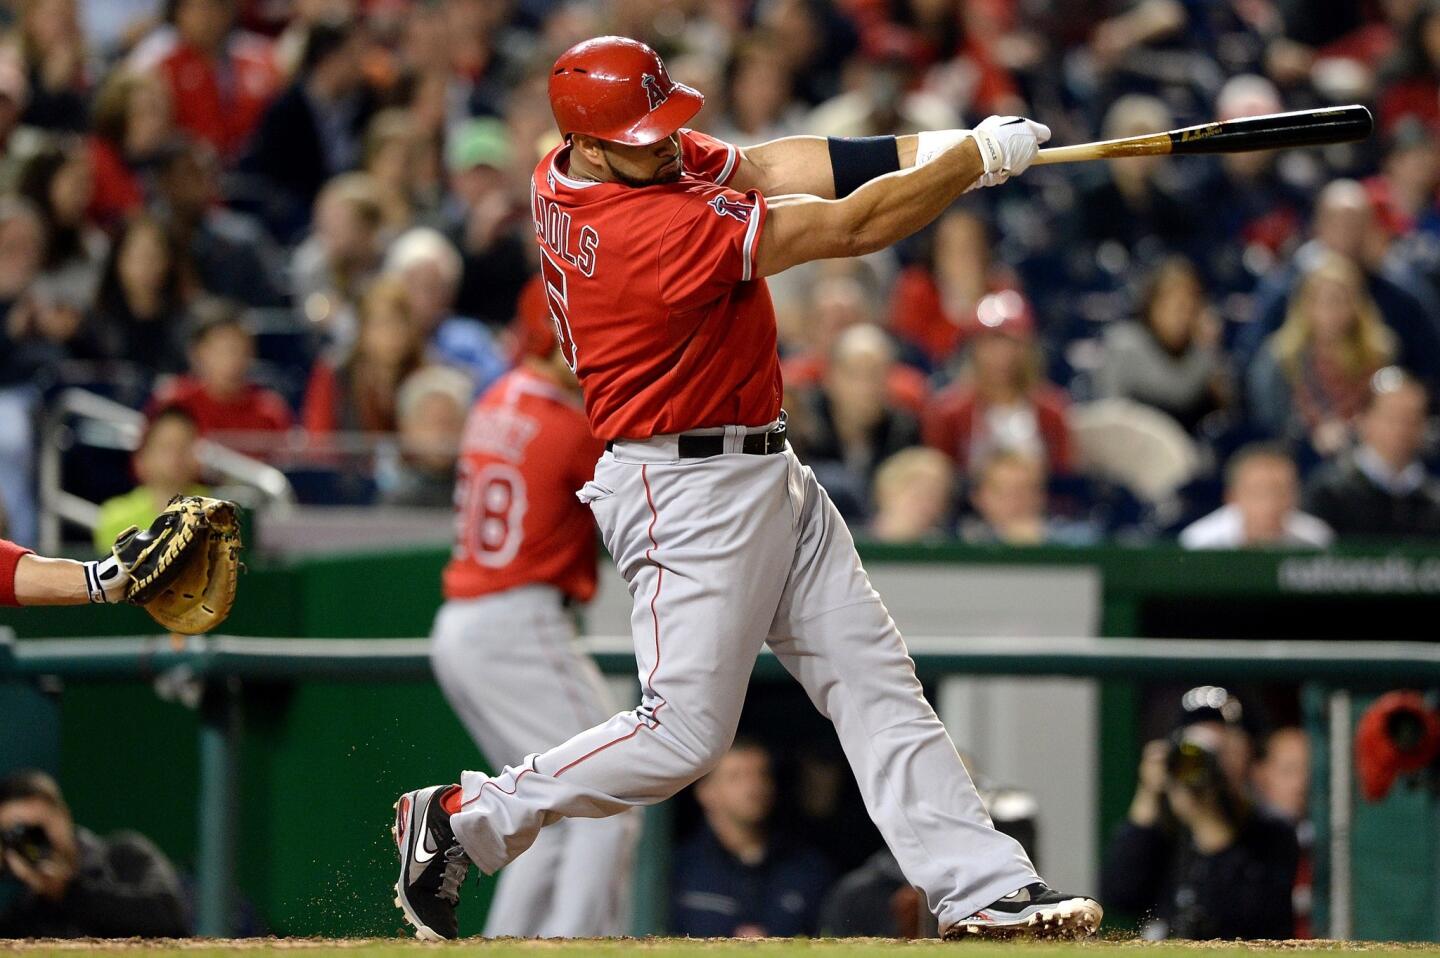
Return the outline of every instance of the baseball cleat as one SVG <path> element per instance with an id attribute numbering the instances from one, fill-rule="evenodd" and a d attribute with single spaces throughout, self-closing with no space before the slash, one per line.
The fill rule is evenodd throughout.
<path id="1" fill-rule="evenodd" d="M 458 937 L 457 907 L 460 887 L 467 875 L 471 862 L 450 827 L 450 815 L 441 806 L 441 797 L 451 786 L 434 786 L 405 793 L 395 804 L 395 820 L 391 830 L 400 857 L 400 875 L 395 887 L 395 903 L 420 940 L 441 941 Z"/>
<path id="2" fill-rule="evenodd" d="M 1007 895 L 966 919 L 946 929 L 942 937 L 947 940 L 959 940 L 973 937 L 994 939 L 1003 938 L 1076 939 L 1093 935 L 1098 929 L 1103 917 L 1103 909 L 1099 902 L 1089 897 L 1065 894 L 1052 890 L 1042 882 L 1035 882 Z"/>

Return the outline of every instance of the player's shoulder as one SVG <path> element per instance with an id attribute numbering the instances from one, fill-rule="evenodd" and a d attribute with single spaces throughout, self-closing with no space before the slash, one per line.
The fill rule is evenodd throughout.
<path id="1" fill-rule="evenodd" d="M 691 222 L 702 216 L 727 216 L 746 222 L 755 205 L 753 197 L 717 183 L 687 173 L 674 183 L 662 187 L 664 202 L 674 212 L 676 221 Z"/>

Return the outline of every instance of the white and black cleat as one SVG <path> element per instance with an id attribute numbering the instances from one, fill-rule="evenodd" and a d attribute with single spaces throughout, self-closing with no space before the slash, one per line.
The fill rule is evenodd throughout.
<path id="1" fill-rule="evenodd" d="M 441 797 L 451 786 L 433 786 L 405 793 L 395 804 L 395 819 L 391 830 L 400 858 L 400 875 L 395 887 L 395 903 L 420 940 L 441 941 L 458 937 L 457 909 L 460 889 L 472 864 L 450 827 L 450 815 L 442 808 Z"/>
<path id="2" fill-rule="evenodd" d="M 1064 940 L 1084 938 L 1096 934 L 1103 917 L 1103 909 L 1099 902 L 1089 897 L 1065 894 L 1052 890 L 1042 882 L 1035 882 L 1007 895 L 966 919 L 946 929 L 942 935 L 946 940 L 1023 938 Z"/>

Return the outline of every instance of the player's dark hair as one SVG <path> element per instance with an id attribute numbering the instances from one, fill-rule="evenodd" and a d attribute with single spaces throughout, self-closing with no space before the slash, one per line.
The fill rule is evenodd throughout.
<path id="1" fill-rule="evenodd" d="M 42 800 L 59 809 L 67 808 L 58 784 L 48 773 L 35 769 L 23 769 L 0 778 L 0 805 L 18 801 L 35 800 Z"/>

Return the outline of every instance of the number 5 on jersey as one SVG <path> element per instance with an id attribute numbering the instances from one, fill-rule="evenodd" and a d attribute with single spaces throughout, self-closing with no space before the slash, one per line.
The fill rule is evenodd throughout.
<path id="1" fill-rule="evenodd" d="M 550 314 L 562 355 L 572 373 L 576 371 L 578 356 L 570 326 L 567 292 L 567 278 L 562 268 L 554 262 L 549 253 L 541 248 L 541 273 Z"/>

